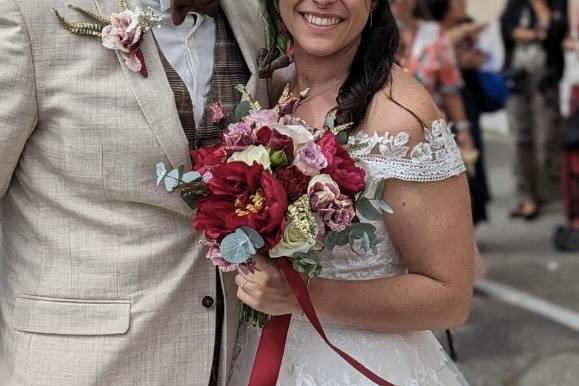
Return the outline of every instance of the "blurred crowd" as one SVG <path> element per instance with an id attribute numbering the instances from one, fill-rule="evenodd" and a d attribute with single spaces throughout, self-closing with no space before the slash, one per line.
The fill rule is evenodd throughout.
<path id="1" fill-rule="evenodd" d="M 542 206 L 553 198 L 553 192 L 563 191 L 567 223 L 555 230 L 554 242 L 560 250 L 579 251 L 579 0 L 507 0 L 499 20 L 491 24 L 478 22 L 475 15 L 468 15 L 468 0 L 389 0 L 401 32 L 401 41 L 398 59 L 401 65 L 427 88 L 452 125 L 468 171 L 472 202 L 473 220 L 475 224 L 487 220 L 487 206 L 491 198 L 485 165 L 485 149 L 480 123 L 481 115 L 505 109 L 515 145 L 514 176 L 518 192 L 509 215 L 515 219 L 531 221 L 540 216 Z M 485 273 L 479 256 L 476 275 L 480 277 Z M 503 44 L 498 48 L 497 41 Z"/>

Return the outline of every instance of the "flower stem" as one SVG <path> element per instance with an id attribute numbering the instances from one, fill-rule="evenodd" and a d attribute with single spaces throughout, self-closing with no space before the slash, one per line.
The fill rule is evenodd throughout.
<path id="1" fill-rule="evenodd" d="M 268 320 L 268 315 L 261 312 L 255 310 L 243 303 L 240 312 L 240 319 L 245 322 L 249 323 L 254 326 L 259 326 L 257 327 L 263 328 Z"/>

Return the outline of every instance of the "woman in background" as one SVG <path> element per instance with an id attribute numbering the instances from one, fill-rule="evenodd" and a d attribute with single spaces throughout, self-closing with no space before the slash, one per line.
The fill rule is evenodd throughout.
<path id="1" fill-rule="evenodd" d="M 401 37 L 401 43 L 398 57 L 402 67 L 416 78 L 428 91 L 441 109 L 446 114 L 449 121 L 453 122 L 459 147 L 468 155 L 464 158 L 468 166 L 477 157 L 473 155 L 473 144 L 470 132 L 470 124 L 467 118 L 460 91 L 463 85 L 462 77 L 456 61 L 454 50 L 450 41 L 442 36 L 442 30 L 438 23 L 422 20 L 420 18 L 427 18 L 427 9 L 426 4 L 415 0 L 391 0 L 392 11 L 396 18 L 400 29 Z"/>
<path id="2" fill-rule="evenodd" d="M 477 47 L 478 35 L 486 25 L 473 22 L 467 15 L 467 0 L 426 0 L 431 18 L 440 24 L 442 32 L 453 44 L 458 64 L 464 82 L 464 86 L 461 91 L 467 117 L 470 124 L 470 132 L 475 146 L 479 151 L 479 156 L 469 177 L 469 183 L 472 203 L 473 219 L 475 223 L 487 220 L 487 213 L 486 206 L 490 200 L 490 196 L 483 158 L 484 145 L 479 121 L 484 101 L 484 96 L 481 86 L 479 75 L 479 69 L 487 60 L 487 54 Z"/>
<path id="3" fill-rule="evenodd" d="M 501 19 L 502 31 L 506 54 L 505 67 L 511 75 L 511 97 L 507 105 L 509 124 L 516 136 L 516 164 L 519 201 L 511 212 L 511 216 L 530 220 L 536 217 L 540 210 L 540 202 L 546 192 L 540 192 L 540 187 L 549 187 L 559 180 L 560 137 L 559 84 L 564 70 L 564 58 L 561 44 L 567 33 L 568 19 L 567 0 L 509 0 Z"/>

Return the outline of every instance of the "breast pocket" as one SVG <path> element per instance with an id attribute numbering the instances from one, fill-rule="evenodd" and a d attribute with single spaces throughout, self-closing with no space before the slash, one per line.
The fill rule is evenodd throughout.
<path id="1" fill-rule="evenodd" d="M 39 297 L 22 295 L 16 299 L 14 311 L 14 329 L 24 332 L 44 334 L 89 336 L 125 334 L 130 328 L 130 315 L 131 303 L 127 300 L 83 300 Z"/>

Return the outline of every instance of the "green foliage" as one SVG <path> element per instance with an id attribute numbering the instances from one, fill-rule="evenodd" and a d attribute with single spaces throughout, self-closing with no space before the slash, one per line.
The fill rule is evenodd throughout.
<path id="1" fill-rule="evenodd" d="M 241 121 L 241 119 L 248 115 L 251 109 L 251 106 L 249 101 L 245 100 L 246 101 L 243 101 L 237 106 L 235 110 L 233 122 L 237 122 Z"/>
<path id="2" fill-rule="evenodd" d="M 82 14 L 91 19 L 98 24 L 102 26 L 101 30 L 103 28 L 111 23 L 111 20 L 103 17 L 93 12 L 85 10 L 75 5 L 69 3 L 68 7 Z"/>
<path id="3" fill-rule="evenodd" d="M 103 28 L 104 28 L 101 24 L 95 23 L 87 23 L 73 22 L 68 20 L 63 16 L 55 9 L 54 11 L 59 21 L 64 28 L 73 33 L 79 35 L 83 36 L 96 37 L 100 37 Z"/>
<path id="4" fill-rule="evenodd" d="M 376 231 L 376 227 L 370 224 L 364 223 L 355 223 L 350 225 L 347 229 L 341 232 L 329 232 L 325 241 L 325 246 L 332 251 L 337 246 L 342 246 L 349 245 L 351 249 L 354 253 L 359 254 L 359 250 L 355 247 L 359 244 L 363 251 L 367 253 L 371 251 L 377 253 L 376 247 L 382 240 L 377 237 Z"/>
<path id="5" fill-rule="evenodd" d="M 230 263 L 235 264 L 241 264 L 246 262 L 251 259 L 252 256 L 256 254 L 258 249 L 262 248 L 265 244 L 265 242 L 258 232 L 248 227 L 240 227 L 233 233 L 225 237 L 222 241 L 219 248 L 225 260 Z"/>
<path id="6" fill-rule="evenodd" d="M 311 250 L 307 252 L 297 252 L 293 254 L 292 259 L 292 263 L 295 270 L 299 272 L 305 273 L 310 278 L 319 276 L 321 272 L 322 268 L 320 262 L 321 259 L 319 251 Z"/>

